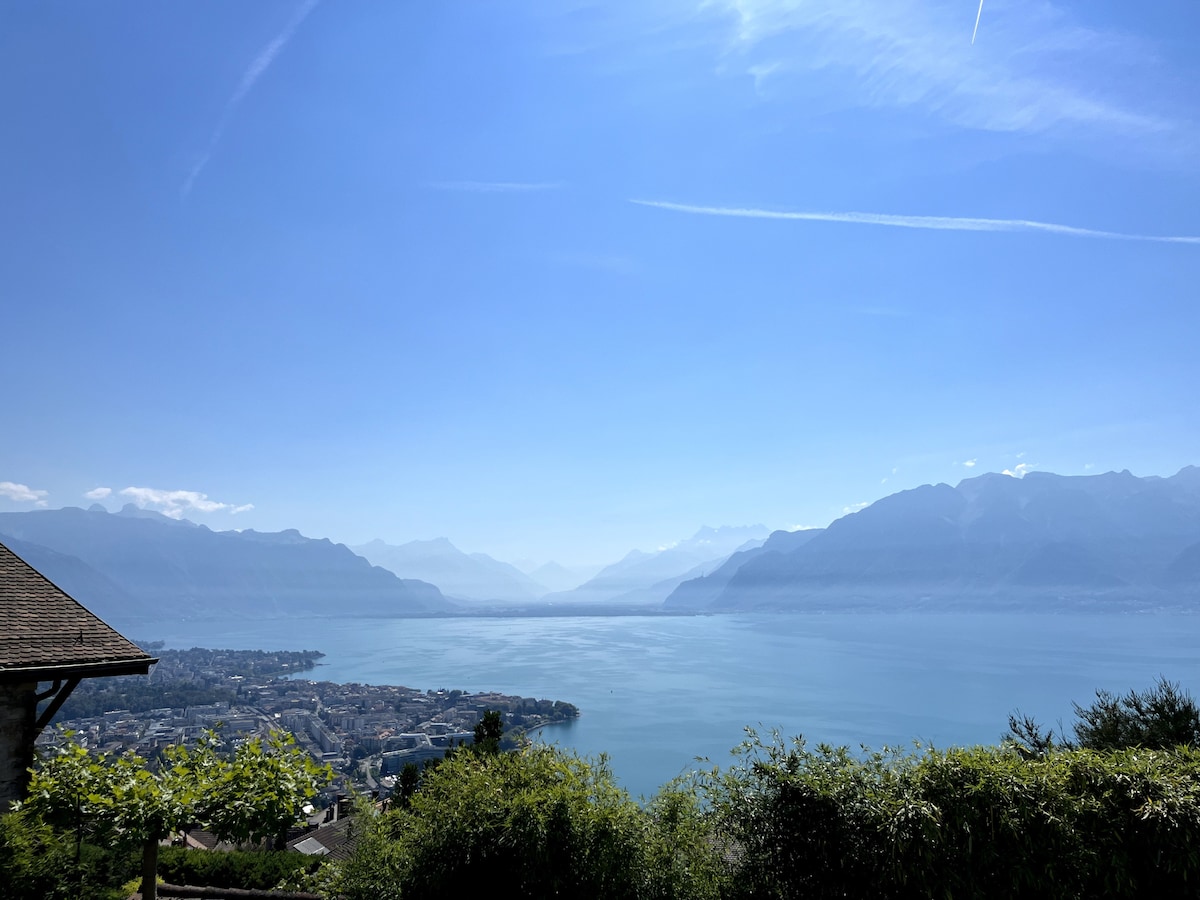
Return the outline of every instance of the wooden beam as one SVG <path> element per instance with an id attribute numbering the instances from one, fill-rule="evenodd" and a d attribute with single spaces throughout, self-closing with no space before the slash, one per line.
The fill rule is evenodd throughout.
<path id="1" fill-rule="evenodd" d="M 61 679 L 55 679 L 50 688 L 45 691 L 35 694 L 35 702 L 39 703 L 44 700 L 53 695 L 60 689 L 62 683 Z"/>
<path id="2" fill-rule="evenodd" d="M 34 737 L 41 733 L 57 713 L 63 704 L 80 682 L 81 677 L 73 677 L 68 679 L 64 685 L 60 681 L 56 681 L 51 689 L 47 692 L 37 695 L 38 700 L 53 695 L 51 701 L 38 717 L 35 723 Z"/>

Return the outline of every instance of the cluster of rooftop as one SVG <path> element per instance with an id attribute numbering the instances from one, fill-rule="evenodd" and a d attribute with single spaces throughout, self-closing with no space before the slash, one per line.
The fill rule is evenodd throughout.
<path id="1" fill-rule="evenodd" d="M 91 679 L 63 713 L 77 712 L 60 722 L 93 750 L 111 752 L 134 751 L 149 759 L 166 746 L 194 741 L 205 729 L 217 729 L 230 742 L 280 729 L 289 731 L 318 760 L 330 763 L 341 775 L 328 789 L 331 796 L 356 785 L 387 792 L 389 777 L 408 763 L 441 757 L 451 745 L 472 740 L 474 726 L 488 709 L 501 711 L 508 731 L 532 729 L 574 718 L 579 712 L 570 703 L 500 694 L 307 680 L 294 676 L 311 668 L 321 654 L 315 651 L 166 650 L 154 657 L 111 628 L 0 543 L 0 767 L 0 804 L 22 797 L 36 741 L 51 742 L 58 736 L 45 728 L 84 679 Z M 159 661 L 150 680 L 102 677 L 148 673 Z"/>

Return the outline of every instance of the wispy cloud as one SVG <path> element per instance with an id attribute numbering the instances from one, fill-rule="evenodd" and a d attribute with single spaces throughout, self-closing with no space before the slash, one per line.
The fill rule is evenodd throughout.
<path id="1" fill-rule="evenodd" d="M 437 190 L 484 193 L 513 193 L 547 191 L 563 188 L 562 182 L 505 182 L 471 181 L 460 181 L 432 182 L 428 186 Z"/>
<path id="2" fill-rule="evenodd" d="M 848 506 L 843 507 L 842 513 L 846 515 L 860 511 L 870 505 L 870 503 L 865 501 Z"/>
<path id="3" fill-rule="evenodd" d="M 88 499 L 97 500 L 107 499 L 112 493 L 112 489 L 108 487 L 98 487 L 84 493 L 84 497 Z"/>
<path id="4" fill-rule="evenodd" d="M 1016 478 L 1021 478 L 1031 469 L 1035 467 L 1031 464 L 1021 463 L 1010 469 L 1007 468 L 1003 470 L 1001 474 Z"/>
<path id="5" fill-rule="evenodd" d="M 48 495 L 48 491 L 44 490 L 33 489 L 24 484 L 7 481 L 0 481 L 0 496 L 16 502 L 31 502 L 40 507 L 44 507 L 48 504 L 45 499 Z"/>
<path id="6" fill-rule="evenodd" d="M 915 229 L 984 232 L 1037 232 L 1076 237 L 1131 241 L 1189 244 L 1200 245 L 1200 236 L 1170 236 L 1108 231 L 1031 220 L 894 214 L 851 211 L 843 212 L 787 211 L 753 208 L 703 206 L 662 201 L 631 199 L 634 204 L 678 212 L 700 215 L 794 221 L 829 222 Z"/>
<path id="7" fill-rule="evenodd" d="M 921 0 L 701 0 L 700 10 L 719 15 L 724 27 L 723 70 L 745 72 L 760 89 L 764 78 L 796 78 L 800 90 L 816 71 L 830 75 L 832 80 L 819 86 L 822 92 L 836 91 L 844 101 L 856 105 L 913 107 L 962 126 L 999 131 L 1043 131 L 1061 126 L 1080 126 L 1136 134 L 1171 131 L 1176 126 L 1171 116 L 1160 112 L 1174 102 L 1161 91 L 1138 93 L 1137 85 L 1156 80 L 1137 77 L 1156 65 L 1155 55 L 1133 36 L 1088 27 L 1059 6 L 1045 0 L 1018 0 L 990 8 L 987 26 L 972 46 L 971 18 L 962 5 Z"/>
<path id="8" fill-rule="evenodd" d="M 143 509 L 153 509 L 171 518 L 180 519 L 188 512 L 210 513 L 225 510 L 234 515 L 254 509 L 253 503 L 239 505 L 211 500 L 205 493 L 185 490 L 164 490 L 145 487 L 131 487 L 120 490 L 121 495 L 130 499 L 134 504 Z"/>
<path id="9" fill-rule="evenodd" d="M 977 459 L 971 459 L 963 462 L 962 465 L 968 468 L 974 468 L 977 463 Z"/>
<path id="10" fill-rule="evenodd" d="M 233 113 L 292 38 L 298 28 L 317 5 L 320 0 L 305 0 L 281 32 L 264 47 L 251 63 L 224 108 L 222 114 L 206 148 L 190 169 L 181 189 L 181 194 L 185 197 L 190 193 L 195 182 L 210 160 L 231 120 Z"/>

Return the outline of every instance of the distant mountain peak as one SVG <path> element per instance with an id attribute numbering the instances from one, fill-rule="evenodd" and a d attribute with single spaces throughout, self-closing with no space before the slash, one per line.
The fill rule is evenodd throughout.
<path id="1" fill-rule="evenodd" d="M 222 617 L 288 615 L 421 615 L 450 608 L 446 599 L 432 584 L 402 580 L 327 539 L 308 539 L 292 528 L 277 533 L 212 531 L 206 527 L 128 505 L 118 514 L 99 515 L 76 508 L 0 514 L 0 532 L 32 546 L 52 579 L 59 575 L 85 591 L 75 598 L 86 603 L 93 595 L 111 616 L 179 616 Z"/>
<path id="2" fill-rule="evenodd" d="M 747 537 L 765 537 L 769 534 L 769 530 L 761 524 L 734 526 L 725 525 L 715 527 L 704 525 L 692 536 L 691 541 L 706 541 L 718 538 Z"/>
<path id="3" fill-rule="evenodd" d="M 472 600 L 514 602 L 530 602 L 545 593 L 545 589 L 524 573 L 483 553 L 463 553 L 446 536 L 426 540 L 417 540 L 398 545 L 391 545 L 379 540 L 350 548 L 375 565 L 380 566 L 403 578 L 415 578 L 438 585 L 447 595 Z"/>
<path id="4" fill-rule="evenodd" d="M 143 508 L 131 503 L 126 503 L 116 515 L 131 518 L 146 519 L 166 524 L 181 525 L 193 527 L 197 524 L 185 518 L 175 518 L 156 511 Z"/>
<path id="5" fill-rule="evenodd" d="M 1062 475 L 1034 470 L 1021 479 L 991 472 L 965 479 L 953 488 L 945 484 L 925 485 L 886 496 L 856 513 L 842 517 L 808 542 L 789 549 L 774 535 L 759 553 L 736 557 L 715 577 L 683 583 L 668 599 L 668 606 L 683 608 L 738 609 L 765 608 L 842 608 L 848 604 L 891 606 L 901 604 L 961 606 L 996 603 L 1066 604 L 1129 603 L 1167 606 L 1199 600 L 1200 544 L 1200 470 L 1189 466 L 1170 478 L 1134 476 L 1128 469 L 1092 475 Z"/>
<path id="6" fill-rule="evenodd" d="M 1200 489 L 1200 467 L 1193 465 L 1183 466 L 1174 476 L 1171 476 L 1168 480 L 1172 482 L 1189 488 Z"/>

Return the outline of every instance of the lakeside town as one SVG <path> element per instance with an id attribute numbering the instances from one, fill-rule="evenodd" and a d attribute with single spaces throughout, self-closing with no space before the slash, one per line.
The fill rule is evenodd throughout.
<path id="1" fill-rule="evenodd" d="M 475 726 L 489 709 L 501 712 L 507 737 L 512 741 L 543 727 L 575 719 L 580 713 L 573 704 L 562 701 L 442 688 L 422 690 L 403 686 L 329 682 L 303 678 L 325 654 L 315 651 L 215 650 L 208 649 L 166 650 L 160 643 L 142 642 L 143 648 L 160 659 L 147 679 L 91 679 L 82 683 L 54 720 L 58 728 L 45 730 L 38 743 L 53 744 L 68 730 L 94 753 L 133 752 L 152 760 L 167 746 L 194 741 L 210 728 L 231 745 L 276 730 L 287 732 L 318 761 L 329 765 L 338 775 L 325 791 L 327 802 L 349 791 L 370 791 L 386 797 L 404 765 L 442 758 L 451 747 L 472 741 Z"/>

